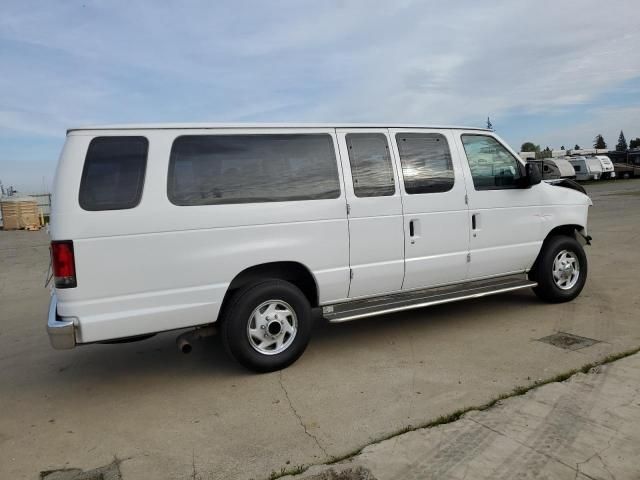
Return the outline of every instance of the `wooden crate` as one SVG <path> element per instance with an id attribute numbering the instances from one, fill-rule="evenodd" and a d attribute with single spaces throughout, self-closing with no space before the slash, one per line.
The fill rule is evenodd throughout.
<path id="1" fill-rule="evenodd" d="M 20 197 L 16 198 L 3 198 L 0 202 L 0 209 L 2 213 L 3 225 L 3 230 L 16 230 L 20 229 L 37 230 L 41 227 L 39 209 L 36 201 L 28 197 Z"/>

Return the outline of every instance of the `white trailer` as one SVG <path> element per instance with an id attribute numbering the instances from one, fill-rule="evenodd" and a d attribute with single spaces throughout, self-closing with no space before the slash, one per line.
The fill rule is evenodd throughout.
<path id="1" fill-rule="evenodd" d="M 554 159 L 545 159 L 542 166 L 543 179 L 559 179 L 563 178 L 576 179 L 576 173 L 571 163 L 565 159 L 556 158 Z"/>
<path id="2" fill-rule="evenodd" d="M 611 160 L 607 156 L 603 155 L 596 155 L 595 158 L 599 160 L 602 168 L 602 179 L 612 178 L 616 177 L 614 166 Z"/>
<path id="3" fill-rule="evenodd" d="M 589 159 L 583 156 L 577 156 L 575 157 L 569 157 L 569 161 L 575 170 L 576 180 L 580 181 L 597 180 L 602 176 L 602 167 L 598 159 L 592 158 Z"/>

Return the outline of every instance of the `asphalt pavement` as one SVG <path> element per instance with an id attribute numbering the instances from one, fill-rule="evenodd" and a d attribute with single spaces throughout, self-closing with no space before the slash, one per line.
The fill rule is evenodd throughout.
<path id="1" fill-rule="evenodd" d="M 640 179 L 587 185 L 594 202 L 590 215 L 589 280 L 580 298 L 560 306 L 541 303 L 529 290 L 336 325 L 318 323 L 308 349 L 299 361 L 283 372 L 261 375 L 249 373 L 227 358 L 217 337 L 197 343 L 191 355 L 180 354 L 175 347 L 175 334 L 167 333 L 139 343 L 85 346 L 69 351 L 53 351 L 49 345 L 45 329 L 49 293 L 44 286 L 48 265 L 48 240 L 45 232 L 0 232 L 0 479 L 36 479 L 43 472 L 68 468 L 66 475 L 103 468 L 124 479 L 265 479 L 276 473 L 341 457 L 403 430 L 412 429 L 460 409 L 482 405 L 518 387 L 527 387 L 584 365 L 640 346 L 639 300 L 637 274 L 640 269 Z M 565 348 L 539 340 L 562 332 L 591 340 L 588 346 Z"/>

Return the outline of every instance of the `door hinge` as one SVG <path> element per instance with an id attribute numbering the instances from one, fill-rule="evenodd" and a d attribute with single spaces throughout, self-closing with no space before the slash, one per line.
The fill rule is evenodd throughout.
<path id="1" fill-rule="evenodd" d="M 354 278 L 354 274 L 352 269 L 350 269 L 350 279 L 353 279 Z"/>
<path id="2" fill-rule="evenodd" d="M 468 205 L 469 201 L 468 203 L 468 196 L 466 193 L 464 199 L 466 205 Z"/>
<path id="3" fill-rule="evenodd" d="M 471 259 L 471 255 L 469 252 L 467 255 L 467 263 L 470 263 Z"/>
<path id="4" fill-rule="evenodd" d="M 347 215 L 349 215 L 351 211 L 350 204 L 348 203 L 347 202 L 346 207 Z"/>

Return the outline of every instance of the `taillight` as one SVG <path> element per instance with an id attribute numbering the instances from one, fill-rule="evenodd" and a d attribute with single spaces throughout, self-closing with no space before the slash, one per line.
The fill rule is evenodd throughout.
<path id="1" fill-rule="evenodd" d="M 63 241 L 51 241 L 51 248 L 52 266 L 55 286 L 57 288 L 73 288 L 77 286 L 73 242 L 69 240 Z"/>

